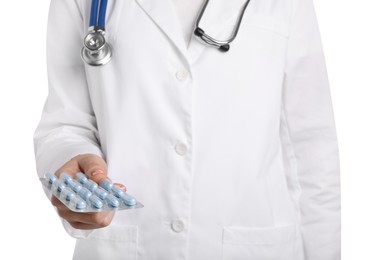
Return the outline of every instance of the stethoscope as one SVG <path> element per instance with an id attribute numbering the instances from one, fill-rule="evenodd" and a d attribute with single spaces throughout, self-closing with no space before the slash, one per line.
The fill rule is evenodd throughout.
<path id="1" fill-rule="evenodd" d="M 106 0 L 92 0 L 91 6 L 91 10 L 89 26 L 89 33 L 85 36 L 83 45 L 81 52 L 81 56 L 84 61 L 89 65 L 94 66 L 99 66 L 107 64 L 111 60 L 112 54 L 111 46 L 106 42 L 105 35 L 105 26 L 107 3 L 109 2 Z"/>
<path id="2" fill-rule="evenodd" d="M 105 25 L 107 4 L 108 0 L 92 0 L 91 7 L 91 11 L 89 27 L 89 32 L 85 37 L 83 46 L 81 52 L 81 57 L 88 65 L 95 66 L 99 66 L 107 64 L 111 60 L 112 54 L 111 46 L 106 42 L 105 35 Z M 200 22 L 210 0 L 206 0 L 200 12 L 195 24 L 194 34 L 202 40 L 206 44 L 217 48 L 224 53 L 230 50 L 230 44 L 236 37 L 240 27 L 244 13 L 250 1 L 251 0 L 247 0 L 243 7 L 239 16 L 235 27 L 229 39 L 225 40 L 217 40 L 205 33 L 205 32 L 200 26 Z"/>

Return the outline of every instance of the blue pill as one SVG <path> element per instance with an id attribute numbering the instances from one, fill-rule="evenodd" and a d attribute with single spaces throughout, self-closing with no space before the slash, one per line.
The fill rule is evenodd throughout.
<path id="1" fill-rule="evenodd" d="M 103 206 L 103 204 L 100 198 L 99 198 L 95 195 L 93 195 L 89 197 L 89 202 L 91 203 L 92 207 L 99 209 L 101 209 Z"/>
<path id="2" fill-rule="evenodd" d="M 93 182 L 95 181 L 89 180 L 84 184 L 84 188 L 85 187 L 92 192 L 94 191 L 94 189 L 98 187 L 97 183 Z"/>
<path id="3" fill-rule="evenodd" d="M 98 188 L 94 189 L 94 191 L 93 191 L 95 195 L 97 195 L 100 199 L 104 200 L 108 194 L 106 190 L 101 187 L 96 187 Z"/>
<path id="4" fill-rule="evenodd" d="M 75 180 L 72 179 L 68 181 L 68 185 L 73 191 L 77 193 L 78 192 L 82 189 L 82 187 L 80 183 Z"/>
<path id="5" fill-rule="evenodd" d="M 111 194 L 109 194 L 106 196 L 106 200 L 109 206 L 116 208 L 119 207 L 120 204 L 117 198 Z"/>
<path id="6" fill-rule="evenodd" d="M 53 184 L 57 179 L 56 175 L 50 175 L 49 179 L 48 183 L 49 181 L 49 184 Z"/>
<path id="7" fill-rule="evenodd" d="M 57 179 L 52 183 L 51 187 L 52 185 L 51 189 L 55 192 L 57 191 L 58 187 L 58 185 L 62 182 L 58 179 Z"/>
<path id="8" fill-rule="evenodd" d="M 135 198 L 131 196 L 126 193 L 125 193 L 120 197 L 124 204 L 126 204 L 128 206 L 132 206 L 136 205 L 136 200 Z"/>
<path id="9" fill-rule="evenodd" d="M 84 174 L 80 172 L 81 173 L 77 173 L 76 178 L 80 183 L 84 185 L 88 180 L 88 179 L 85 174 Z"/>
<path id="10" fill-rule="evenodd" d="M 78 194 L 82 199 L 86 200 L 90 199 L 89 198 L 92 194 L 88 189 L 84 188 L 83 188 L 79 190 Z"/>
<path id="11" fill-rule="evenodd" d="M 64 183 L 68 185 L 69 183 L 72 179 L 72 177 L 67 173 L 61 173 L 60 175 L 60 179 L 63 180 Z"/>
<path id="12" fill-rule="evenodd" d="M 61 195 L 66 201 L 70 201 L 75 197 L 75 193 L 72 191 L 68 189 L 63 189 L 61 193 Z"/>
<path id="13" fill-rule="evenodd" d="M 75 202 L 75 208 L 81 210 L 85 209 L 87 205 L 85 201 L 82 199 L 78 197 L 76 201 Z"/>
<path id="14" fill-rule="evenodd" d="M 55 182 L 57 185 L 57 191 L 60 192 L 64 189 L 66 189 L 66 187 L 63 181 L 58 180 Z"/>
<path id="15" fill-rule="evenodd" d="M 103 180 L 102 180 L 99 185 L 106 190 L 109 191 L 112 189 L 113 185 L 113 183 L 107 179 Z"/>
<path id="16" fill-rule="evenodd" d="M 111 190 L 114 194 L 116 197 L 120 198 L 124 193 L 124 191 L 119 187 L 114 185 L 111 189 Z"/>

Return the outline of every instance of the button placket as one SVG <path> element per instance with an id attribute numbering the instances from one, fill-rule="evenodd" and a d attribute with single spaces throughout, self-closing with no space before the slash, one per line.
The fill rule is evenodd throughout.
<path id="1" fill-rule="evenodd" d="M 177 154 L 183 156 L 187 153 L 188 149 L 187 145 L 183 143 L 177 143 L 175 146 L 175 150 Z"/>
<path id="2" fill-rule="evenodd" d="M 181 69 L 177 71 L 176 74 L 176 78 L 180 81 L 186 81 L 189 77 L 189 73 L 188 71 L 184 69 Z"/>
<path id="3" fill-rule="evenodd" d="M 174 139 L 171 147 L 172 155 L 175 159 L 171 158 L 175 161 L 177 169 L 174 176 L 182 183 L 182 186 L 174 188 L 180 201 L 170 219 L 170 228 L 172 237 L 181 241 L 183 245 L 188 242 L 188 238 L 187 234 L 189 225 L 190 211 L 190 193 L 191 189 L 190 187 L 192 175 L 191 174 L 191 155 L 191 132 L 192 102 L 193 88 L 191 70 L 183 64 L 175 65 L 176 70 L 172 72 L 172 80 L 176 88 L 175 92 L 179 101 L 180 110 L 176 112 L 180 122 L 180 127 L 177 132 Z"/>

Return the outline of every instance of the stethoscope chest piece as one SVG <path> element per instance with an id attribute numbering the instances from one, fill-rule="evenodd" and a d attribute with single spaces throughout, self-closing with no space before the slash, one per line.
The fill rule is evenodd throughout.
<path id="1" fill-rule="evenodd" d="M 112 54 L 111 48 L 109 44 L 105 41 L 104 31 L 100 30 L 93 30 L 87 34 L 87 35 L 84 39 L 84 45 L 81 51 L 81 56 L 84 61 L 89 65 L 94 66 L 99 66 L 107 64 L 111 60 Z"/>

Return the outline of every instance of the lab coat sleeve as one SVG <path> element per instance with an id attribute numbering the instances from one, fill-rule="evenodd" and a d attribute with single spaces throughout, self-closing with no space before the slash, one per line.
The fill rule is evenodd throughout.
<path id="1" fill-rule="evenodd" d="M 299 214 L 300 229 L 304 244 L 305 260 L 340 260 L 340 244 L 341 240 L 340 215 L 340 176 L 338 146 L 330 91 L 320 35 L 314 7 L 313 0 L 294 0 L 294 5 L 289 34 L 282 107 L 282 126 L 284 134 L 283 141 L 285 145 L 288 171 L 288 183 L 293 194 L 297 194 L 296 203 Z"/>
<path id="2" fill-rule="evenodd" d="M 73 157 L 80 154 L 94 154 L 103 157 L 98 140 L 98 133 L 95 116 L 92 108 L 88 90 L 83 62 L 80 57 L 80 51 L 82 44 L 82 37 L 84 28 L 82 15 L 79 10 L 79 2 L 75 0 L 52 0 L 50 4 L 47 34 L 47 66 L 49 91 L 40 122 L 34 134 L 34 143 L 37 171 L 40 178 L 54 172 Z M 64 227 L 70 235 L 79 238 L 88 236 L 91 232 L 74 229 L 63 219 Z"/>

